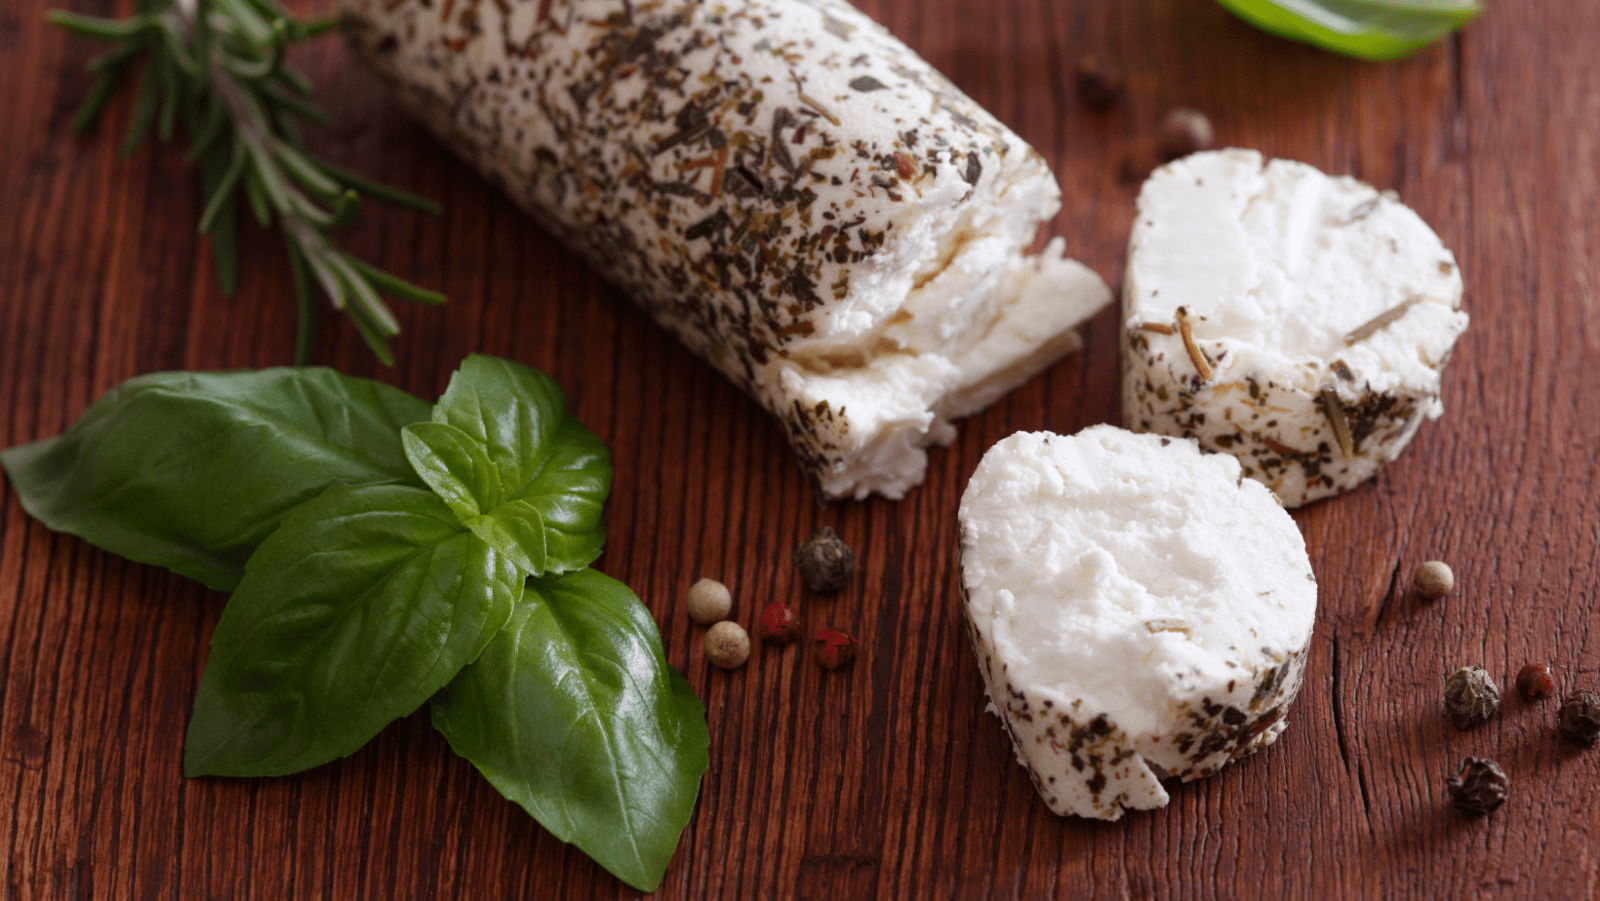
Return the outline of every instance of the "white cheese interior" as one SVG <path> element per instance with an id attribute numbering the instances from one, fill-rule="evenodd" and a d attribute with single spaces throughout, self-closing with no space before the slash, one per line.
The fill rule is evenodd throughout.
<path id="1" fill-rule="evenodd" d="M 986 452 L 961 500 L 963 585 L 980 655 L 992 655 L 990 693 L 997 704 L 1025 694 L 1030 711 L 1071 711 L 1079 724 L 1103 713 L 1124 732 L 1142 760 L 1177 773 L 1187 764 L 1173 735 L 1195 727 L 1186 712 L 1207 703 L 1247 705 L 1252 696 L 1251 676 L 1306 647 L 1316 607 L 1316 585 L 1299 530 L 1264 486 L 1241 477 L 1239 462 L 1229 455 L 1202 454 L 1193 442 L 1097 425 L 1069 438 L 1048 433 L 1017 433 Z M 1135 758 L 1122 803 L 1133 808 L 1163 805 L 1167 797 L 1144 764 Z M 1046 744 L 1027 740 L 1036 726 L 1031 716 L 1027 724 L 1012 723 L 1020 756 L 1039 773 L 1050 772 Z M 1055 784 L 1047 792 L 1064 800 L 1070 813 L 1107 816 L 1071 808 L 1071 790 Z"/>
<path id="2" fill-rule="evenodd" d="M 849 418 L 848 454 L 822 481 L 827 495 L 863 497 L 874 491 L 895 499 L 923 479 L 927 445 L 950 443 L 956 433 L 949 421 L 974 413 L 1081 345 L 1074 328 L 1111 301 L 1110 289 L 1090 269 L 1063 257 L 1064 241 L 1055 238 L 1036 256 L 1023 255 L 1041 222 L 1056 214 L 1060 191 L 1042 160 L 1032 152 L 1012 154 L 999 178 L 968 186 L 954 164 L 941 164 L 934 182 L 891 231 L 882 252 L 854 266 L 849 296 L 817 317 L 818 330 L 772 364 L 783 390 L 809 408 L 824 400 Z"/>
<path id="3" fill-rule="evenodd" d="M 1341 361 L 1367 391 L 1438 394 L 1439 370 L 1468 318 L 1459 310 L 1463 283 L 1453 255 L 1415 213 L 1392 197 L 1349 177 L 1330 178 L 1307 164 L 1280 159 L 1265 163 L 1255 151 L 1231 149 L 1193 155 L 1165 166 L 1152 175 L 1142 191 L 1125 286 L 1125 312 L 1130 328 L 1142 323 L 1173 324 L 1178 307 L 1186 307 L 1197 339 L 1217 366 L 1221 382 L 1259 371 L 1288 379 L 1291 386 L 1313 391 L 1335 361 Z M 1399 319 L 1352 344 L 1346 337 L 1375 318 L 1411 301 Z M 1436 401 L 1428 412 L 1436 417 L 1441 409 Z"/>

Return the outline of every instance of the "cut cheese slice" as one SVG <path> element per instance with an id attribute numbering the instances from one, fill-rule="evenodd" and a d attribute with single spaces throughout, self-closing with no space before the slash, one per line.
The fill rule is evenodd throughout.
<path id="1" fill-rule="evenodd" d="M 1235 454 L 1247 475 L 1269 485 L 1290 508 L 1347 490 L 1372 476 L 1410 442 L 1424 417 L 1440 416 L 1440 374 L 1469 318 L 1460 308 L 1463 284 L 1454 256 L 1427 225 L 1396 198 L 1348 177 L 1332 178 L 1305 164 L 1278 159 L 1266 164 L 1255 151 L 1232 149 L 1189 156 L 1156 170 L 1141 190 L 1123 290 L 1122 372 L 1124 424 L 1133 430 L 1196 438 L 1205 450 Z"/>
<path id="2" fill-rule="evenodd" d="M 1299 530 L 1268 490 L 1244 477 L 1232 456 L 1202 454 L 1194 442 L 1096 426 L 1069 437 L 1045 433 L 1015 433 L 988 450 L 970 481 L 960 505 L 962 586 L 968 627 L 994 711 L 1000 716 L 1039 793 L 1055 813 L 1115 820 L 1126 810 L 1164 806 L 1169 799 L 1162 778 L 1193 780 L 1272 743 L 1285 728 L 1285 715 L 1300 686 L 1316 608 L 1316 584 Z"/>

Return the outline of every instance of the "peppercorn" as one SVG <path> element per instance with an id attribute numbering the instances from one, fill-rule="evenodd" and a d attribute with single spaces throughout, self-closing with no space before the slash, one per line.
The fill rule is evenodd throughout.
<path id="1" fill-rule="evenodd" d="M 706 634 L 704 642 L 705 653 L 709 662 L 722 669 L 733 669 L 743 665 L 749 657 L 750 649 L 750 639 L 744 628 L 733 622 L 725 620 L 714 624 Z"/>
<path id="2" fill-rule="evenodd" d="M 700 625 L 710 625 L 726 618 L 731 609 L 732 600 L 730 591 L 724 584 L 712 579 L 702 578 L 689 589 L 686 599 L 686 604 L 690 618 Z"/>
<path id="3" fill-rule="evenodd" d="M 1586 689 L 1578 689 L 1564 698 L 1558 712 L 1558 729 L 1561 735 L 1571 741 L 1587 746 L 1593 746 L 1600 737 L 1600 694 Z"/>
<path id="4" fill-rule="evenodd" d="M 824 527 L 819 529 L 797 549 L 794 558 L 804 583 L 810 591 L 820 593 L 835 592 L 844 587 L 856 567 L 856 559 L 853 551 L 830 528 Z"/>
<path id="5" fill-rule="evenodd" d="M 1168 112 L 1161 122 L 1158 148 L 1163 160 L 1169 161 L 1210 148 L 1214 136 L 1213 127 L 1208 117 L 1195 109 L 1179 108 Z"/>
<path id="6" fill-rule="evenodd" d="M 1463 667 L 1451 674 L 1446 680 L 1444 702 L 1446 711 L 1458 729 L 1465 729 L 1483 722 L 1493 716 L 1500 708 L 1499 690 L 1482 667 Z"/>
<path id="7" fill-rule="evenodd" d="M 1459 772 L 1447 777 L 1446 784 L 1448 792 L 1455 806 L 1464 812 L 1483 815 L 1491 814 L 1503 804 L 1507 795 L 1509 781 L 1505 773 L 1495 762 L 1480 758 L 1469 757 L 1463 760 Z"/>
<path id="8" fill-rule="evenodd" d="M 801 619 L 793 608 L 782 602 L 773 602 L 763 610 L 756 627 L 756 633 L 759 638 L 767 643 L 783 645 L 789 644 L 797 640 L 801 633 Z"/>
<path id="9" fill-rule="evenodd" d="M 857 642 L 852 636 L 832 628 L 818 631 L 814 638 L 814 650 L 817 661 L 825 669 L 834 670 L 847 665 L 855 660 L 857 653 Z"/>
<path id="10" fill-rule="evenodd" d="M 1125 90 L 1125 78 L 1120 68 L 1114 63 L 1095 54 L 1087 54 L 1080 58 L 1076 71 L 1076 84 L 1079 97 L 1085 105 L 1097 110 L 1106 110 L 1120 102 Z"/>
<path id="11" fill-rule="evenodd" d="M 1450 592 L 1454 585 L 1453 573 L 1450 567 L 1442 561 L 1426 561 L 1415 571 L 1413 585 L 1421 596 L 1430 600 L 1441 598 Z"/>
<path id="12" fill-rule="evenodd" d="M 1550 694 L 1554 688 L 1550 665 L 1541 663 L 1530 663 L 1521 668 L 1516 679 L 1516 685 L 1520 694 L 1527 700 L 1539 700 Z"/>

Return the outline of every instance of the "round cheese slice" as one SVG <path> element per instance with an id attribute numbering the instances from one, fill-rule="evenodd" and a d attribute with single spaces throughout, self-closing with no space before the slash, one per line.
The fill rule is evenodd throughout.
<path id="1" fill-rule="evenodd" d="M 1316 608 L 1316 584 L 1299 530 L 1266 487 L 1244 478 L 1233 456 L 1202 454 L 1194 442 L 1097 425 L 1069 437 L 1042 432 L 1013 434 L 988 450 L 970 481 L 960 505 L 962 586 L 967 624 L 992 704 L 1040 794 L 1054 813 L 1115 820 L 1127 809 L 1150 809 L 1168 803 L 1162 779 L 1193 780 L 1272 743 L 1285 728 L 1285 715 L 1301 683 Z"/>
<path id="2" fill-rule="evenodd" d="M 1469 318 L 1460 308 L 1463 285 L 1454 257 L 1430 228 L 1394 196 L 1347 177 L 1332 178 L 1303 163 L 1264 159 L 1254 151 L 1233 149 L 1192 155 L 1156 170 L 1141 189 L 1124 284 L 1122 359 L 1124 424 L 1129 428 L 1197 439 L 1204 449 L 1236 455 L 1248 476 L 1269 485 L 1289 508 L 1344 491 L 1373 476 L 1409 443 L 1424 417 L 1440 416 L 1440 374 Z"/>

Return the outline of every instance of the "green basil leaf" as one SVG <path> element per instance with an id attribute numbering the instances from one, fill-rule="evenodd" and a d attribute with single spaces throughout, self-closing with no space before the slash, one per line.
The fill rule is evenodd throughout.
<path id="1" fill-rule="evenodd" d="M 599 556 L 605 536 L 601 514 L 612 476 L 607 449 L 601 441 L 566 412 L 563 394 L 553 380 L 527 366 L 476 354 L 466 359 L 433 411 L 433 423 L 409 425 L 403 435 L 404 448 L 417 474 L 449 504 L 464 525 L 531 575 L 570 571 L 585 566 Z"/>
<path id="2" fill-rule="evenodd" d="M 314 498 L 331 484 L 417 483 L 398 436 L 401 426 L 429 418 L 428 404 L 394 388 L 322 369 L 282 369 L 231 373 L 158 373 L 130 379 L 101 398 L 66 432 L 53 439 L 4 451 L 0 458 L 26 511 L 49 526 L 136 561 L 161 565 L 221 590 L 237 586 L 251 551 L 296 507 Z"/>
<path id="3" fill-rule="evenodd" d="M 1483 6 L 1475 0 L 1218 0 L 1222 5 L 1255 26 L 1278 35 L 1356 57 L 1378 60 L 1404 56 L 1439 40 L 1480 15 Z"/>
<path id="4" fill-rule="evenodd" d="M 522 807 L 561 840 L 573 843 L 623 881 L 645 892 L 656 889 L 693 808 L 709 758 L 705 710 L 682 675 L 667 663 L 655 623 L 634 594 L 623 584 L 590 569 L 530 582 L 507 627 L 432 703 L 433 721 L 457 753 L 470 760 L 502 794 Z"/>
<path id="5" fill-rule="evenodd" d="M 250 558 L 244 577 L 216 627 L 186 740 L 184 768 L 187 775 L 276 775 L 300 771 L 355 752 L 393 719 L 410 714 L 474 659 L 505 624 L 522 592 L 524 577 L 511 563 L 462 527 L 440 498 L 423 489 L 403 486 L 333 487 L 289 516 Z"/>

